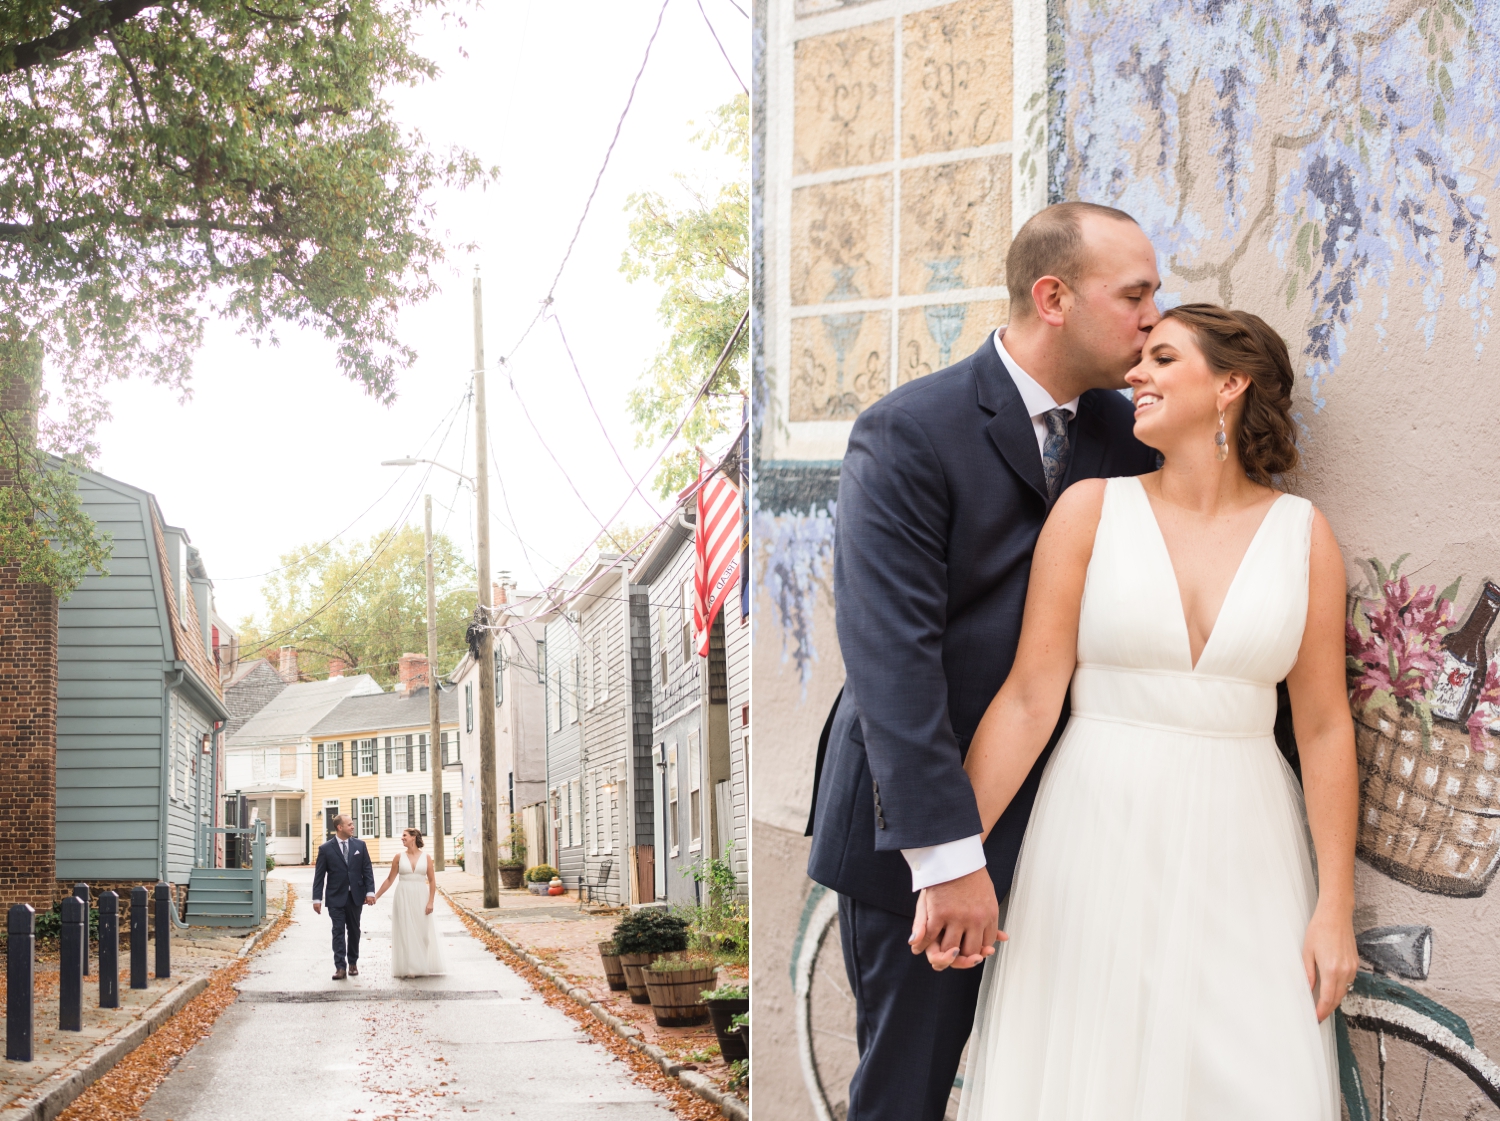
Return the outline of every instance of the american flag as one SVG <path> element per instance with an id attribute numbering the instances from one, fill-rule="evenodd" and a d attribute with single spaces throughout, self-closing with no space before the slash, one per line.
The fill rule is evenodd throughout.
<path id="1" fill-rule="evenodd" d="M 698 655 L 708 655 L 712 622 L 723 605 L 740 574 L 741 560 L 741 518 L 739 489 L 725 476 L 717 471 L 703 479 L 704 461 L 700 460 L 700 479 L 697 498 L 698 506 L 695 536 L 696 563 L 695 568 L 694 633 Z"/>

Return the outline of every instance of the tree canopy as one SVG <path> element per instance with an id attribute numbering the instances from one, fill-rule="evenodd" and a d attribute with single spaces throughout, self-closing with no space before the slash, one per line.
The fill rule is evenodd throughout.
<path id="1" fill-rule="evenodd" d="M 268 615 L 242 620 L 240 640 L 241 658 L 272 656 L 281 645 L 297 648 L 299 672 L 314 678 L 326 675 L 330 658 L 342 659 L 349 673 L 368 673 L 384 686 L 396 682 L 402 653 L 427 653 L 424 533 L 419 528 L 406 527 L 395 533 L 377 535 L 366 542 L 340 547 L 305 546 L 281 557 L 282 569 L 267 579 L 263 592 Z M 477 603 L 475 576 L 450 537 L 440 534 L 433 537 L 434 579 L 437 595 L 438 663 L 435 673 L 450 673 L 465 651 L 464 633 Z"/>
<path id="2" fill-rule="evenodd" d="M 15 0 L 0 6 L 0 377 L 7 386 L 43 357 L 64 398 L 42 414 L 40 445 L 78 464 L 93 454 L 95 426 L 108 412 L 102 389 L 112 379 L 141 375 L 186 392 L 192 360 L 211 314 L 233 320 L 254 342 L 275 341 L 277 326 L 318 330 L 335 344 L 339 369 L 378 400 L 392 400 L 397 376 L 416 356 L 395 334 L 399 309 L 429 295 L 444 246 L 432 227 L 428 190 L 439 184 L 468 185 L 494 176 L 463 150 L 439 154 L 394 118 L 387 91 L 436 76 L 436 66 L 415 52 L 416 18 L 442 0 Z M 48 526 L 54 553 L 89 549 L 88 537 L 38 482 L 39 502 L 0 504 L 0 522 L 28 516 Z M 17 448 L 8 424 L 0 433 L 0 462 L 36 482 L 47 469 L 40 456 Z M 0 560 L 26 566 L 29 535 L 0 524 Z M 32 570 L 64 592 L 82 569 L 31 556 Z"/>
<path id="3" fill-rule="evenodd" d="M 749 98 L 741 94 L 715 111 L 709 125 L 694 137 L 707 150 L 718 150 L 735 160 L 741 173 L 725 182 L 705 185 L 677 176 L 688 202 L 676 205 L 658 191 L 631 194 L 626 207 L 633 215 L 621 269 L 630 281 L 649 277 L 665 288 L 658 311 L 669 337 L 628 399 L 639 445 L 670 436 L 730 340 L 749 303 Z M 748 379 L 744 367 L 748 350 L 748 332 L 742 332 L 725 364 L 682 429 L 682 447 L 664 458 L 654 483 L 661 497 L 671 497 L 698 477 L 698 448 L 708 449 L 739 428 Z"/>

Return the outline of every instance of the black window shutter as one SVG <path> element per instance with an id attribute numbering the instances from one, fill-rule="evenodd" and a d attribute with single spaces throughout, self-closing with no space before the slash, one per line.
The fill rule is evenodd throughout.
<path id="1" fill-rule="evenodd" d="M 428 752 L 427 737 L 423 735 L 419 737 L 419 746 L 418 750 L 419 758 L 419 769 L 424 772 L 428 770 Z M 410 746 L 408 749 L 408 769 L 410 769 L 411 763 Z"/>
<path id="2" fill-rule="evenodd" d="M 448 792 L 443 792 L 443 831 L 445 835 L 452 835 L 451 807 L 451 794 Z"/>
<path id="3" fill-rule="evenodd" d="M 317 748 L 317 777 L 321 779 L 325 777 L 325 745 L 320 743 Z"/>
<path id="4" fill-rule="evenodd" d="M 385 836 L 388 838 L 392 837 L 393 822 L 392 805 L 392 800 L 391 796 L 386 796 L 384 800 Z"/>
<path id="5" fill-rule="evenodd" d="M 419 798 L 420 813 L 419 824 L 420 831 L 425 835 L 428 831 L 428 795 L 424 793 Z"/>
<path id="6" fill-rule="evenodd" d="M 392 744 L 392 737 L 385 737 L 385 771 L 388 775 L 393 772 Z"/>

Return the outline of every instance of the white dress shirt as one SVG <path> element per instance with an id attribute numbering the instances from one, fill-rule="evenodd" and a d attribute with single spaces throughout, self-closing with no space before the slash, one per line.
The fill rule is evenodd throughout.
<path id="1" fill-rule="evenodd" d="M 985 867 L 986 861 L 982 845 L 982 833 L 934 846 L 901 850 L 912 872 L 913 891 L 953 880 Z M 996 350 L 1011 378 L 1031 419 L 1041 458 L 1048 433 L 1044 415 L 1060 406 L 1072 416 L 1077 415 L 1078 397 L 1059 406 L 1043 387 L 1024 371 L 1003 346 L 1003 327 L 993 335 Z"/>

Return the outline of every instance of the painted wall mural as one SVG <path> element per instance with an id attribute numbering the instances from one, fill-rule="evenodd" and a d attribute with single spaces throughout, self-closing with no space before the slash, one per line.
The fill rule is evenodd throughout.
<path id="1" fill-rule="evenodd" d="M 1341 1089 L 1349 1121 L 1500 1120 L 1500 706 L 1500 399 L 1489 341 L 1497 276 L 1490 204 L 1500 198 L 1500 10 L 1471 0 L 1025 0 L 870 6 L 865 0 L 761 0 L 767 140 L 762 150 L 766 298 L 754 521 L 756 719 L 762 746 L 755 782 L 756 857 L 798 868 L 813 745 L 843 673 L 834 631 L 830 573 L 838 461 L 851 419 L 886 391 L 970 353 L 1009 312 L 1004 269 L 1015 200 L 1040 171 L 1052 197 L 1102 201 L 1134 214 L 1158 248 L 1163 306 L 1203 299 L 1259 312 L 1289 341 L 1299 375 L 1296 403 L 1304 465 L 1290 486 L 1319 505 L 1341 540 L 1349 579 L 1348 655 L 1361 787 L 1355 922 L 1363 969 L 1338 1025 Z M 853 1000 L 841 978 L 832 898 L 796 876 L 779 878 L 756 897 L 757 1036 L 770 1062 L 803 1078 L 757 1083 L 758 1104 L 787 1119 L 838 1117 Z M 1045 169 L 1015 146 L 1047 136 Z"/>

